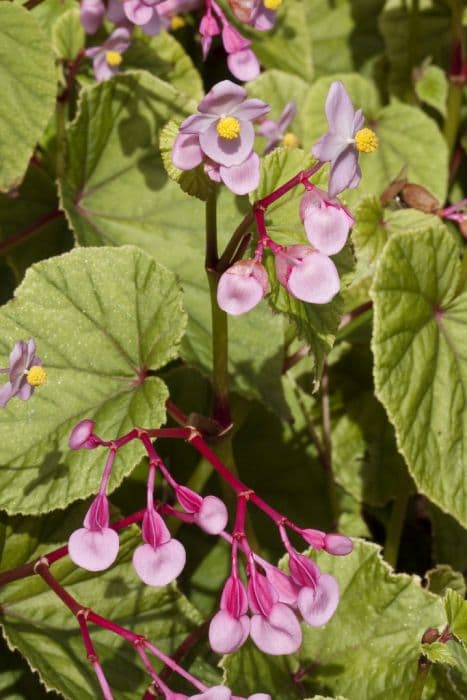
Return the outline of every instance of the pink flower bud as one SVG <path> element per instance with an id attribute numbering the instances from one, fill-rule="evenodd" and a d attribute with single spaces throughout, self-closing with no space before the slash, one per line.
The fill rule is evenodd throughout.
<path id="1" fill-rule="evenodd" d="M 250 46 L 251 42 L 245 38 L 230 24 L 226 23 L 223 27 L 222 32 L 222 40 L 225 51 L 229 54 L 236 53 Z"/>
<path id="2" fill-rule="evenodd" d="M 214 496 L 207 496 L 202 499 L 202 503 L 200 509 L 195 515 L 195 521 L 207 534 L 217 535 L 225 529 L 228 521 L 228 512 L 226 507 L 222 500 Z"/>
<path id="3" fill-rule="evenodd" d="M 95 424 L 91 419 L 85 419 L 76 425 L 71 432 L 69 440 L 69 447 L 74 450 L 85 449 L 93 449 L 103 443 L 97 436 L 93 435 Z"/>
<path id="4" fill-rule="evenodd" d="M 217 292 L 217 298 L 220 308 L 232 315 L 240 315 L 249 311 L 257 305 L 269 290 L 269 286 L 267 272 L 262 264 L 253 260 L 243 260 L 237 262 L 225 272 L 224 272 L 219 281 Z"/>
<path id="5" fill-rule="evenodd" d="M 326 533 L 312 528 L 302 529 L 300 533 L 304 540 L 309 544 L 316 550 L 321 550 L 324 546 Z"/>
<path id="6" fill-rule="evenodd" d="M 287 290 L 291 294 L 297 298 L 310 303 L 324 304 L 330 302 L 339 291 L 340 283 L 338 272 L 333 262 L 326 256 L 305 245 L 293 245 L 285 248 L 276 255 L 276 272 L 278 280 Z"/>
<path id="7" fill-rule="evenodd" d="M 257 572 L 250 578 L 248 585 L 248 598 L 252 612 L 267 617 L 271 612 L 274 605 L 278 600 L 278 594 L 264 575 Z"/>
<path id="8" fill-rule="evenodd" d="M 176 493 L 177 499 L 180 504 L 185 511 L 192 514 L 197 513 L 200 509 L 202 505 L 203 500 L 201 496 L 192 490 L 185 486 L 179 485 L 176 489 Z"/>
<path id="9" fill-rule="evenodd" d="M 248 609 L 248 602 L 246 590 L 242 582 L 238 577 L 230 576 L 225 583 L 221 599 L 220 606 L 221 610 L 225 610 L 233 617 L 238 618 L 246 613 Z"/>
<path id="10" fill-rule="evenodd" d="M 339 534 L 334 534 L 333 533 L 325 535 L 325 540 L 324 547 L 327 552 L 333 555 L 342 556 L 349 554 L 353 549 L 353 544 L 349 537 Z"/>
<path id="11" fill-rule="evenodd" d="M 317 565 L 307 557 L 295 551 L 291 551 L 289 558 L 289 567 L 291 576 L 295 584 L 299 586 L 304 586 L 315 587 L 320 575 L 320 571 Z"/>

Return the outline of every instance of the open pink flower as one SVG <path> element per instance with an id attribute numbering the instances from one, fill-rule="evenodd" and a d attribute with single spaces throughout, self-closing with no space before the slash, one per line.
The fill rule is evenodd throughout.
<path id="1" fill-rule="evenodd" d="M 104 81 L 108 79 L 118 72 L 122 59 L 122 55 L 128 48 L 130 44 L 130 32 L 126 27 L 121 27 L 116 29 L 102 45 L 86 49 L 85 55 L 93 59 L 93 69 L 97 81 Z"/>
<path id="2" fill-rule="evenodd" d="M 269 290 L 268 276 L 266 270 L 262 264 L 253 260 L 242 260 L 237 262 L 223 273 L 219 281 L 217 291 L 217 299 L 219 307 L 231 315 L 240 315 L 249 311 L 257 305 Z"/>
<path id="3" fill-rule="evenodd" d="M 113 564 L 117 556 L 119 548 L 119 538 L 117 533 L 109 527 L 109 507 L 107 498 L 104 493 L 99 493 L 93 501 L 84 519 L 83 527 L 73 532 L 68 543 L 69 556 L 75 564 L 89 571 L 103 571 Z"/>
<path id="4" fill-rule="evenodd" d="M 176 490 L 177 499 L 185 511 L 194 515 L 194 521 L 201 529 L 210 534 L 216 535 L 223 531 L 228 521 L 228 512 L 226 507 L 222 500 L 214 496 L 210 496 L 202 497 L 198 494 L 187 487 L 179 485 Z"/>
<path id="5" fill-rule="evenodd" d="M 317 627 L 324 625 L 333 616 L 339 601 L 339 585 L 333 576 L 321 573 L 318 566 L 305 556 L 291 550 L 289 554 L 289 565 L 291 577 L 296 585 L 300 587 L 297 602 L 298 607 L 303 618 L 310 626 Z"/>
<path id="6" fill-rule="evenodd" d="M 327 256 L 337 254 L 345 245 L 350 229 L 354 222 L 353 218 L 337 199 L 333 198 L 315 186 L 312 190 L 305 192 L 300 203 L 300 215 L 303 222 L 308 239 L 315 249 Z"/>
<path id="7" fill-rule="evenodd" d="M 277 279 L 287 290 L 291 294 L 297 298 L 310 303 L 324 304 L 330 302 L 339 291 L 340 283 L 338 272 L 333 262 L 326 256 L 305 245 L 294 245 L 283 248 L 275 257 Z"/>
<path id="8" fill-rule="evenodd" d="M 261 135 L 267 139 L 267 143 L 264 151 L 265 155 L 273 150 L 283 142 L 283 139 L 289 126 L 295 117 L 297 109 L 296 103 L 292 101 L 287 103 L 282 113 L 277 121 L 270 119 L 263 120 L 260 124 L 258 130 Z"/>
<path id="9" fill-rule="evenodd" d="M 255 571 L 248 582 L 248 596 L 251 610 L 253 614 L 250 625 L 250 636 L 258 648 L 265 653 L 273 655 L 278 655 L 294 653 L 300 647 L 302 640 L 301 628 L 293 611 L 285 604 L 278 602 L 279 596 L 266 577 Z"/>
<path id="10" fill-rule="evenodd" d="M 169 531 L 161 517 L 152 507 L 148 507 L 145 512 L 142 525 L 142 537 L 145 544 L 138 546 L 133 555 L 133 565 L 140 579 L 148 585 L 159 587 L 168 584 L 177 578 L 185 566 L 186 554 L 184 547 L 178 540 L 172 538 Z"/>
<path id="11" fill-rule="evenodd" d="M 250 626 L 250 621 L 247 615 L 248 605 L 247 595 L 243 584 L 237 576 L 230 576 L 225 583 L 221 599 L 220 610 L 211 621 L 209 629 L 209 639 L 211 647 L 215 652 L 224 654 L 234 652 L 242 646 L 248 637 Z"/>
<path id="12" fill-rule="evenodd" d="M 375 134 L 369 129 L 362 129 L 364 122 L 364 117 L 361 109 L 355 110 L 345 87 L 341 81 L 334 81 L 330 86 L 326 101 L 325 109 L 328 122 L 329 131 L 319 139 L 312 149 L 313 155 L 321 161 L 330 161 L 331 167 L 328 188 L 331 199 L 347 188 L 354 188 L 358 185 L 361 178 L 361 172 L 358 162 L 358 151 L 371 152 L 377 148 L 378 140 Z"/>
<path id="13" fill-rule="evenodd" d="M 9 368 L 0 368 L 0 373 L 4 373 L 9 375 L 7 382 L 0 387 L 0 408 L 5 407 L 9 400 L 16 397 L 24 401 L 28 400 L 31 396 L 35 388 L 45 383 L 46 379 L 46 373 L 42 366 L 42 362 L 36 354 L 36 343 L 31 337 L 28 342 L 22 341 L 17 341 L 12 350 L 9 357 Z"/>

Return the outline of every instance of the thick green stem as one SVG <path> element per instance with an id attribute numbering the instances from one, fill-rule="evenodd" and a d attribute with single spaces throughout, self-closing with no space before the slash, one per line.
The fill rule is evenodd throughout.
<path id="1" fill-rule="evenodd" d="M 421 700 L 426 681 L 430 672 L 431 667 L 431 663 L 426 657 L 422 655 L 419 659 L 418 664 L 417 673 L 413 687 L 410 695 L 409 700 Z"/>
<path id="2" fill-rule="evenodd" d="M 405 519 L 409 497 L 409 493 L 408 486 L 405 480 L 402 484 L 399 492 L 393 504 L 392 510 L 387 530 L 384 551 L 384 556 L 387 562 L 394 568 L 396 568 L 398 557 L 401 536 Z"/>

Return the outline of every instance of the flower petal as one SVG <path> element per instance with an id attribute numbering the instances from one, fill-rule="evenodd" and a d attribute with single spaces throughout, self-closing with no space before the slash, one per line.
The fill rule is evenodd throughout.
<path id="1" fill-rule="evenodd" d="M 215 686 L 202 693 L 191 696 L 191 700 L 231 700 L 232 696 L 230 689 L 224 686 Z"/>
<path id="2" fill-rule="evenodd" d="M 125 0 L 124 5 L 125 14 L 130 21 L 137 25 L 143 25 L 148 23 L 152 18 L 154 12 L 153 8 L 140 2 L 140 0 Z"/>
<path id="3" fill-rule="evenodd" d="M 75 564 L 89 571 L 101 571 L 106 569 L 111 566 L 117 557 L 119 546 L 119 538 L 117 533 L 108 527 L 101 530 L 90 530 L 86 528 L 80 528 L 72 533 L 68 543 L 68 548 L 69 556 Z"/>
<path id="4" fill-rule="evenodd" d="M 258 615 L 253 615 L 250 626 L 250 636 L 258 648 L 265 653 L 273 655 L 278 655 L 294 653 L 299 649 L 302 641 L 302 635 L 300 626 L 296 617 L 292 610 L 287 606 L 281 603 L 274 604 L 274 606 L 268 618 Z"/>
<path id="5" fill-rule="evenodd" d="M 172 148 L 172 161 L 175 166 L 176 167 L 182 170 L 190 170 L 198 166 L 203 161 L 203 155 L 199 143 L 199 137 L 195 134 L 184 134 L 180 133 L 176 138 Z"/>
<path id="6" fill-rule="evenodd" d="M 250 625 L 248 616 L 244 615 L 237 619 L 230 615 L 227 611 L 221 610 L 212 619 L 209 628 L 209 642 L 212 649 L 217 653 L 224 654 L 231 653 L 239 649 L 247 639 Z"/>
<path id="7" fill-rule="evenodd" d="M 260 161 L 258 156 L 254 151 L 241 165 L 229 167 L 220 166 L 219 170 L 220 176 L 225 185 L 233 192 L 238 195 L 248 194 L 257 188 L 259 184 L 260 172 Z"/>
<path id="8" fill-rule="evenodd" d="M 182 544 L 177 539 L 172 539 L 165 544 L 158 546 L 155 550 L 150 544 L 143 544 L 136 549 L 133 555 L 133 565 L 138 575 L 145 584 L 158 587 L 166 585 L 176 579 L 184 568 L 186 560 L 186 553 Z"/>
<path id="9" fill-rule="evenodd" d="M 246 48 L 237 52 L 228 54 L 227 59 L 227 64 L 230 71 L 238 80 L 247 81 L 255 79 L 260 73 L 260 65 L 255 53 L 250 48 Z"/>
<path id="10" fill-rule="evenodd" d="M 226 507 L 222 500 L 214 496 L 206 496 L 203 500 L 200 510 L 195 515 L 195 523 L 206 532 L 210 534 L 216 535 L 223 531 L 228 521 L 228 512 Z"/>
<path id="11" fill-rule="evenodd" d="M 216 118 L 211 116 L 205 115 L 196 114 L 190 116 L 183 121 L 180 127 L 180 132 L 183 133 L 198 134 L 203 132 L 207 130 L 216 120 Z"/>
<path id="12" fill-rule="evenodd" d="M 252 152 L 255 137 L 253 125 L 249 122 L 240 122 L 240 135 L 234 139 L 224 139 L 218 134 L 216 129 L 217 123 L 213 122 L 206 131 L 199 134 L 200 145 L 204 153 L 215 162 L 227 167 L 242 165 Z"/>
<path id="13" fill-rule="evenodd" d="M 356 187 L 359 181 L 357 167 L 358 169 L 358 155 L 354 145 L 348 145 L 332 163 L 329 177 L 328 188 L 329 196 L 332 198 L 350 186 Z"/>
<path id="14" fill-rule="evenodd" d="M 261 100 L 252 98 L 246 100 L 237 108 L 233 110 L 232 115 L 241 121 L 252 121 L 264 115 L 270 111 L 270 106 Z"/>
<path id="15" fill-rule="evenodd" d="M 350 218 L 343 209 L 336 206 L 324 206 L 317 207 L 305 217 L 304 223 L 305 229 L 308 239 L 315 249 L 327 256 L 337 254 L 345 245 L 352 222 Z"/>
<path id="16" fill-rule="evenodd" d="M 310 625 L 314 627 L 319 627 L 327 623 L 336 610 L 339 600 L 339 587 L 335 578 L 328 574 L 322 574 L 315 589 L 306 587 L 301 590 L 298 597 L 298 606 L 304 620 Z"/>
<path id="17" fill-rule="evenodd" d="M 6 382 L 3 386 L 0 387 L 0 408 L 5 407 L 8 402 L 14 395 L 13 387 L 10 382 Z"/>
<path id="18" fill-rule="evenodd" d="M 355 111 L 349 95 L 344 85 L 341 81 L 334 81 L 330 86 L 326 100 L 325 109 L 330 131 L 338 134 L 345 138 L 352 138 L 354 134 L 353 130 Z"/>
<path id="19" fill-rule="evenodd" d="M 287 283 L 287 288 L 289 292 L 299 299 L 311 303 L 323 304 L 330 302 L 340 289 L 340 282 L 337 270 L 333 262 L 326 256 L 318 252 L 314 252 L 306 256 L 301 263 L 292 268 Z"/>
<path id="20" fill-rule="evenodd" d="M 343 150 L 347 148 L 347 144 L 339 135 L 332 133 L 327 133 L 320 138 L 312 147 L 311 151 L 314 156 L 321 161 L 334 161 L 340 154 Z"/>
<path id="21" fill-rule="evenodd" d="M 219 281 L 217 292 L 217 298 L 220 308 L 232 315 L 238 316 L 249 311 L 257 305 L 263 297 L 267 289 L 267 273 L 265 273 L 265 280 L 256 277 L 253 273 L 255 262 L 250 260 L 240 261 L 224 272 Z"/>
<path id="22" fill-rule="evenodd" d="M 198 110 L 203 113 L 220 116 L 227 115 L 246 98 L 247 94 L 244 88 L 228 80 L 224 80 L 213 86 L 198 106 Z"/>

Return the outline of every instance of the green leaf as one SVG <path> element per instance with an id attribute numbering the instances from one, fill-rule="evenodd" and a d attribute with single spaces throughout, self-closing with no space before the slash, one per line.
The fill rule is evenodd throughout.
<path id="1" fill-rule="evenodd" d="M 438 564 L 436 567 L 428 571 L 426 575 L 429 590 L 439 595 L 444 595 L 449 588 L 455 591 L 463 597 L 465 596 L 466 588 L 463 574 L 453 569 L 449 565 L 443 564 Z"/>
<path id="2" fill-rule="evenodd" d="M 466 453 L 467 419 L 465 404 L 467 365 L 464 352 L 466 336 L 464 324 L 467 310 L 467 291 L 457 292 L 460 264 L 457 245 L 446 229 L 440 227 L 417 232 L 412 235 L 396 234 L 388 241 L 380 260 L 372 290 L 374 302 L 374 328 L 373 345 L 376 393 L 384 405 L 395 428 L 399 447 L 418 486 L 432 500 L 463 523 L 467 523 L 467 498 L 464 469 Z"/>
<path id="3" fill-rule="evenodd" d="M 70 61 L 76 58 L 79 52 L 84 48 L 85 42 L 85 33 L 80 20 L 80 12 L 78 8 L 67 11 L 59 17 L 52 27 L 52 46 L 57 56 L 61 59 Z"/>
<path id="4" fill-rule="evenodd" d="M 337 74 L 319 79 L 311 86 L 304 109 L 304 116 L 309 122 L 307 147 L 316 142 L 321 135 L 327 131 L 324 106 L 330 84 L 335 80 L 342 80 L 348 91 L 356 108 L 362 108 L 368 124 L 376 133 L 379 139 L 379 148 L 372 154 L 360 154 L 359 161 L 363 175 L 358 189 L 346 191 L 345 199 L 353 205 L 365 194 L 381 194 L 391 181 L 397 177 L 403 167 L 407 166 L 407 177 L 410 182 L 424 186 L 442 203 L 446 198 L 448 179 L 448 155 L 445 141 L 436 123 L 419 109 L 402 103 L 393 103 L 381 108 L 374 84 L 362 77 L 352 74 Z"/>
<path id="5" fill-rule="evenodd" d="M 136 547 L 142 543 L 139 528 L 133 527 L 120 534 L 120 552 L 118 560 L 109 570 L 95 574 L 76 568 L 67 556 L 54 564 L 51 572 L 82 605 L 138 634 L 144 635 L 168 654 L 172 654 L 186 636 L 201 622 L 199 615 L 173 584 L 162 588 L 146 587 L 139 579 L 131 564 L 131 558 Z M 77 621 L 63 603 L 37 575 L 10 584 L 0 589 L 0 602 L 2 606 L 2 626 L 10 648 L 19 648 L 33 670 L 37 670 L 46 686 L 57 690 L 66 697 L 93 700 L 101 695 L 91 664 L 87 660 Z M 31 560 L 60 544 L 82 521 L 83 507 L 66 512 L 66 520 L 62 513 L 44 518 L 15 518 L 8 522 L 6 544 L 1 557 L 1 568 L 5 569 Z M 140 700 L 150 680 L 132 646 L 115 635 L 91 624 L 89 630 L 98 655 L 115 696 L 127 700 Z M 161 668 L 157 661 L 154 667 Z"/>
<path id="6" fill-rule="evenodd" d="M 9 650 L 5 641 L 2 637 L 0 640 L 0 697 L 4 700 L 27 700 L 31 698 L 35 700 L 59 700 L 60 696 L 53 693 L 47 693 L 44 687 L 40 684 L 37 674 L 33 674 L 28 667 L 26 662 L 18 652 L 14 653 Z"/>
<path id="7" fill-rule="evenodd" d="M 455 591 L 450 589 L 446 593 L 445 600 L 444 598 L 447 619 L 450 630 L 464 645 L 467 645 L 467 601 Z"/>
<path id="8" fill-rule="evenodd" d="M 27 268 L 35 262 L 69 250 L 73 245 L 73 239 L 64 214 L 58 211 L 58 201 L 55 183 L 44 169 L 32 164 L 27 171 L 26 176 L 18 191 L 17 196 L 13 198 L 7 195 L 0 195 L 0 241 L 9 239 L 28 231 L 33 226 L 35 231 L 7 254 L 6 259 L 14 270 L 18 283 L 22 278 Z"/>
<path id="9" fill-rule="evenodd" d="M 228 686 L 234 688 L 245 697 L 255 692 L 270 693 L 283 700 L 297 700 L 300 696 L 293 684 L 292 679 L 294 674 L 298 669 L 298 663 L 295 655 L 271 657 L 258 650 L 249 639 L 244 646 L 237 652 L 224 657 L 221 662 L 221 666 L 224 670 L 225 681 Z"/>
<path id="10" fill-rule="evenodd" d="M 415 90 L 419 99 L 434 108 L 444 117 L 446 117 L 446 105 L 448 93 L 448 82 L 446 74 L 442 69 L 434 65 L 430 65 L 425 68 L 422 68 L 420 77 L 415 81 Z"/>
<path id="11" fill-rule="evenodd" d="M 204 201 L 206 201 L 215 194 L 217 187 L 216 183 L 205 174 L 203 164 L 191 170 L 181 170 L 175 167 L 172 162 L 172 148 L 175 140 L 179 132 L 179 125 L 176 121 L 171 121 L 161 130 L 160 143 L 160 151 L 163 163 L 168 175 L 174 182 L 178 183 L 183 191 Z"/>
<path id="12" fill-rule="evenodd" d="M 18 186 L 22 179 L 33 150 L 45 129 L 53 111 L 56 92 L 56 73 L 53 54 L 37 20 L 26 9 L 11 3 L 0 3 L 0 91 L 2 95 L 0 106 L 0 191 L 8 191 Z"/>
<path id="13" fill-rule="evenodd" d="M 456 664 L 456 661 L 450 649 L 445 643 L 435 642 L 431 644 L 422 644 L 422 650 L 424 655 L 433 663 L 440 663 L 445 665 L 452 666 Z"/>
<path id="14" fill-rule="evenodd" d="M 451 17 L 448 3 L 437 0 L 425 0 L 417 10 L 413 7 L 408 5 L 402 0 L 387 0 L 384 12 L 380 15 L 379 27 L 385 41 L 385 49 L 389 64 L 388 88 L 391 93 L 402 99 L 408 99 L 412 94 L 413 87 L 412 80 L 412 72 L 415 67 L 421 64 L 424 59 L 431 57 L 433 61 L 447 68 L 449 61 L 451 38 Z"/>
<path id="15" fill-rule="evenodd" d="M 189 324 L 182 348 L 182 357 L 206 374 L 211 372 L 211 320 L 208 285 L 204 267 L 204 207 L 200 202 L 187 196 L 167 176 L 156 147 L 159 130 L 171 116 L 184 116 L 189 105 L 172 87 L 145 73 L 122 75 L 84 92 L 80 111 L 67 136 L 69 158 L 61 187 L 63 203 L 80 245 L 136 244 L 178 274 L 185 290 Z M 265 302 L 251 313 L 229 321 L 231 378 L 233 389 L 265 401 L 283 415 L 287 414 L 280 384 L 283 355 L 283 332 L 281 319 L 272 317 Z M 218 199 L 220 244 L 225 243 L 243 218 L 248 208 L 246 200 L 234 196 L 224 188 Z"/>
<path id="16" fill-rule="evenodd" d="M 36 338 L 37 352 L 48 372 L 48 381 L 26 403 L 13 398 L 0 414 L 0 507 L 11 513 L 40 513 L 64 506 L 76 499 L 86 497 L 95 492 L 100 478 L 103 456 L 100 450 L 68 452 L 67 442 L 70 431 L 76 423 L 84 418 L 95 419 L 97 433 L 110 440 L 137 425 L 159 426 L 164 419 L 167 390 L 161 379 L 146 376 L 146 370 L 157 370 L 176 356 L 186 321 L 181 306 L 181 294 L 174 275 L 157 265 L 154 260 L 135 247 L 119 249 L 79 249 L 63 256 L 40 263 L 29 269 L 14 299 L 0 310 L 2 333 L 0 341 L 1 366 L 7 366 L 8 355 L 16 339 Z M 140 446 L 131 444 L 117 457 L 110 487 L 115 488 L 138 462 L 143 453 Z"/>
<path id="17" fill-rule="evenodd" d="M 429 512 L 432 526 L 433 540 L 434 560 L 441 563 L 449 564 L 455 569 L 459 571 L 463 571 L 467 570 L 467 530 L 460 525 L 456 520 L 449 515 L 443 512 L 430 502 L 429 507 Z"/>

